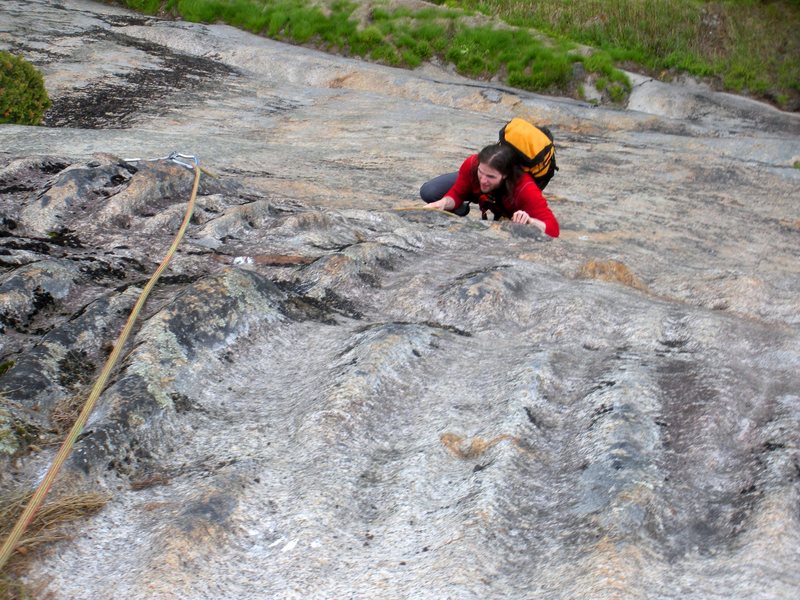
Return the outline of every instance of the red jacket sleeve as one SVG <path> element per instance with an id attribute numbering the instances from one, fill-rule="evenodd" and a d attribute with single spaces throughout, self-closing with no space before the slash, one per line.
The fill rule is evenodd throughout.
<path id="1" fill-rule="evenodd" d="M 459 170 L 457 178 L 454 184 L 451 188 L 445 195 L 451 197 L 455 202 L 454 209 L 460 207 L 464 201 L 470 200 L 475 192 L 474 171 L 478 158 L 476 154 L 467 158 L 462 164 Z"/>
<path id="2" fill-rule="evenodd" d="M 559 237 L 560 231 L 558 222 L 548 205 L 546 200 L 538 187 L 528 175 L 524 175 L 515 189 L 514 194 L 513 210 L 523 210 L 531 217 L 540 220 L 545 223 L 545 232 L 548 236 L 555 237 Z"/>

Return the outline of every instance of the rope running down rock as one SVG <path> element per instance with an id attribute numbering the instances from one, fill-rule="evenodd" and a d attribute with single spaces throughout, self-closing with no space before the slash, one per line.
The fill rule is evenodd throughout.
<path id="1" fill-rule="evenodd" d="M 193 213 L 198 189 L 201 170 L 198 159 L 194 156 L 179 154 L 174 152 L 168 156 L 157 160 L 170 160 L 194 171 L 194 182 L 183 221 L 166 255 L 143 289 L 99 377 L 95 383 L 86 402 L 48 470 L 8 537 L 4 542 L 0 554 L 0 572 L 4 568 L 23 534 L 32 521 L 35 514 L 43 502 L 61 468 L 71 452 L 108 380 L 109 376 L 121 353 L 123 347 L 148 296 L 172 258 L 185 233 Z M 127 162 L 138 162 L 145 159 L 128 159 Z M 192 164 L 185 162 L 180 159 L 190 159 Z"/>

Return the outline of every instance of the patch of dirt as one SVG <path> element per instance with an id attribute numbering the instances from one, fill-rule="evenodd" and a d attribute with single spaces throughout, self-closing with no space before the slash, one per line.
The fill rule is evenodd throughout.
<path id="1" fill-rule="evenodd" d="M 596 279 L 609 282 L 619 283 L 632 288 L 643 291 L 647 291 L 647 287 L 624 263 L 614 260 L 601 261 L 591 260 L 582 265 L 577 274 L 577 278 L 592 279 Z"/>
<path id="2" fill-rule="evenodd" d="M 718 59 L 727 54 L 730 43 L 731 34 L 726 13 L 721 7 L 715 3 L 709 3 L 703 6 L 700 27 L 700 50 L 702 54 L 712 60 Z"/>

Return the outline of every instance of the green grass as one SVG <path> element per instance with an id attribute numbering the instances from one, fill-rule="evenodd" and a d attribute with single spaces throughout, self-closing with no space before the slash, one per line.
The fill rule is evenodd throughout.
<path id="1" fill-rule="evenodd" d="M 530 2 L 526 0 L 447 0 L 448 4 L 477 10 L 503 19 L 515 25 L 536 28 L 558 38 L 567 39 L 603 50 L 618 64 L 623 64 L 632 70 L 642 70 L 663 79 L 668 79 L 682 72 L 715 81 L 721 89 L 766 99 L 783 108 L 800 109 L 800 3 L 796 0 L 720 0 L 713 2 L 698 0 L 575 0 L 568 2 Z"/>
<path id="2" fill-rule="evenodd" d="M 701 0 L 573 0 L 569 2 L 531 2 L 527 0 L 433 0 L 440 5 L 414 11 L 404 6 L 391 7 L 386 0 L 369 0 L 359 3 L 341 0 L 119 0 L 131 8 L 151 14 L 164 11 L 193 22 L 223 22 L 259 35 L 395 66 L 413 68 L 434 58 L 451 63 L 459 73 L 475 78 L 497 78 L 508 85 L 538 92 L 582 96 L 582 82 L 573 82 L 574 63 L 581 63 L 596 87 L 614 102 L 624 102 L 631 84 L 620 69 L 637 70 L 667 80 L 683 72 L 715 81 L 720 88 L 769 100 L 780 107 L 800 110 L 800 4 L 797 0 L 723 0 L 708 2 Z M 468 25 L 466 18 L 482 12 L 516 28 L 489 25 Z M 547 33 L 547 39 L 536 35 L 531 29 Z"/>

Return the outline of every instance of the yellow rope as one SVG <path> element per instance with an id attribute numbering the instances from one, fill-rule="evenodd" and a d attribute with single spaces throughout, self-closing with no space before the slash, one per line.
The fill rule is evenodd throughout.
<path id="1" fill-rule="evenodd" d="M 37 488 L 8 538 L 4 541 L 0 555 L 0 571 L 5 566 L 24 532 L 29 525 L 51 487 L 64 462 L 68 457 L 77 439 L 81 433 L 104 387 L 140 312 L 150 292 L 170 261 L 185 233 L 193 212 L 199 183 L 201 167 L 194 165 L 194 182 L 188 206 L 182 224 L 166 255 L 159 266 L 145 286 L 126 323 L 112 351 L 81 412 L 60 448 L 44 478 Z"/>

